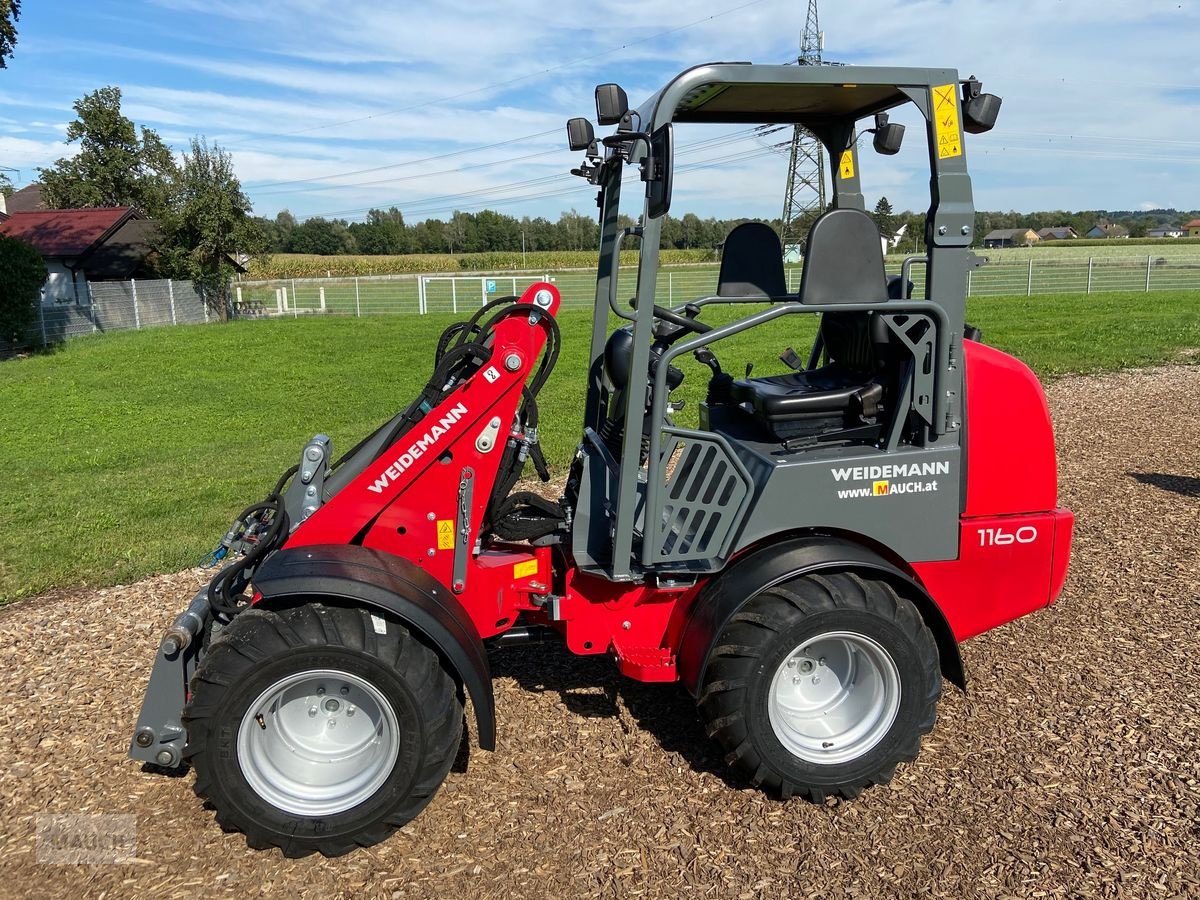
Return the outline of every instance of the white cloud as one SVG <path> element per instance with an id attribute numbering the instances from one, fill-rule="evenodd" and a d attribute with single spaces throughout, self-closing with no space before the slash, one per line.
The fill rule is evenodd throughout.
<path id="1" fill-rule="evenodd" d="M 707 0 L 685 7 L 667 0 L 514 0 L 497 6 L 462 0 L 403 5 L 341 0 L 334 14 L 324 0 L 284 0 L 266 5 L 227 0 L 154 0 L 141 8 L 146 28 L 127 29 L 97 13 L 85 40 L 23 32 L 24 46 L 51 45 L 63 52 L 17 55 L 0 100 L 0 132 L 48 139 L 75 97 L 101 83 L 122 84 L 126 113 L 182 143 L 196 132 L 227 145 L 260 211 L 334 212 L 398 201 L 429 204 L 532 198 L 502 207 L 514 213 L 552 214 L 572 203 L 586 209 L 588 187 L 575 179 L 506 189 L 506 185 L 562 175 L 575 161 L 569 153 L 514 160 L 564 144 L 556 135 L 416 166 L 425 157 L 559 128 L 569 115 L 588 114 L 596 81 L 619 80 L 635 104 L 682 67 L 714 58 L 780 62 L 795 54 L 805 5 L 781 0 Z M 1200 21 L 1200 5 L 1163 0 L 1094 0 L 1088 4 L 1023 0 L 988 5 L 968 0 L 860 0 L 822 5 L 827 58 L 858 64 L 956 67 L 1006 98 L 996 131 L 967 140 L 980 208 L 1133 208 L 1149 195 L 1180 208 L 1200 208 L 1200 144 L 1181 129 L 1200 108 L 1200 63 L 1193 46 Z M 787 161 L 768 156 L 728 162 L 722 169 L 680 174 L 677 207 L 704 213 L 778 215 Z M 925 208 L 928 188 L 917 127 L 910 127 L 909 149 L 890 160 L 863 154 L 868 201 L 886 194 L 896 209 Z M 399 163 L 403 167 L 304 185 L 261 185 Z M 24 158 L 41 151 L 43 165 L 64 154 L 64 145 L 29 139 Z M 1130 66 L 1131 48 L 1154 66 Z M 561 188 L 570 195 L 537 196 Z"/>

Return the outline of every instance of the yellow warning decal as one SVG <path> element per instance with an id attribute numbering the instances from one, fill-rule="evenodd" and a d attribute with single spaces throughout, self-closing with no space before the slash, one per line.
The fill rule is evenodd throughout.
<path id="1" fill-rule="evenodd" d="M 455 549 L 455 533 L 453 520 L 437 520 L 437 544 L 439 550 Z"/>
<path id="2" fill-rule="evenodd" d="M 538 575 L 538 562 L 535 558 L 514 565 L 513 570 L 513 578 L 520 578 Z"/>
<path id="3" fill-rule="evenodd" d="M 938 141 L 938 158 L 943 159 L 962 156 L 962 136 L 960 128 L 956 84 L 950 84 L 933 88 L 935 133 Z"/>
<path id="4" fill-rule="evenodd" d="M 839 167 L 839 174 L 842 179 L 851 179 L 855 177 L 854 155 L 852 150 L 845 150 L 841 156 Z"/>

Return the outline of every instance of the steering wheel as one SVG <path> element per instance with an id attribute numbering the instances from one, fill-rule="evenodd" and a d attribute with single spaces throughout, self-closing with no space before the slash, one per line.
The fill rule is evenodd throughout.
<path id="1" fill-rule="evenodd" d="M 653 311 L 655 317 L 668 322 L 693 333 L 703 334 L 713 330 L 712 326 L 699 321 L 679 314 L 671 310 L 655 305 Z"/>

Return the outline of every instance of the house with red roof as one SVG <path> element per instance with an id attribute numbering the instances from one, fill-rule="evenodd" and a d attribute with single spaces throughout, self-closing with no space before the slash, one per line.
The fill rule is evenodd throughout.
<path id="1" fill-rule="evenodd" d="M 124 280 L 141 275 L 145 261 L 157 236 L 157 226 L 137 209 L 127 207 L 89 209 L 12 211 L 8 218 L 0 223 L 0 233 L 27 241 L 43 256 L 49 275 L 43 293 L 43 303 L 88 303 L 87 281 Z"/>
<path id="2" fill-rule="evenodd" d="M 1186 223 L 1183 227 L 1188 237 L 1200 237 L 1200 219 L 1195 219 Z"/>

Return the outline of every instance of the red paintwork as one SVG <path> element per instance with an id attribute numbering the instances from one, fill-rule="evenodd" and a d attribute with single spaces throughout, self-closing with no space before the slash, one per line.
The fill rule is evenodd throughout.
<path id="1" fill-rule="evenodd" d="M 1047 512 L 1022 515 L 966 518 L 961 520 L 959 560 L 914 563 L 912 568 L 931 596 L 939 605 L 957 639 L 964 640 L 1047 605 L 1055 599 L 1062 586 L 1070 545 L 1072 513 L 1060 509 Z M 991 541 L 1010 539 L 1012 543 L 996 544 Z"/>
<path id="2" fill-rule="evenodd" d="M 960 550 L 958 560 L 912 564 L 913 571 L 942 610 L 958 640 L 966 639 L 1052 603 L 1062 589 L 1069 557 L 1073 519 L 1071 512 L 1057 508 L 1057 472 L 1053 432 L 1045 394 L 1030 368 L 999 350 L 968 340 L 964 344 L 967 414 L 967 468 L 966 505 L 960 528 Z M 1025 544 L 1016 540 L 1030 535 L 1033 528 L 1037 537 Z M 994 539 L 986 543 L 989 528 Z"/>
<path id="3" fill-rule="evenodd" d="M 684 612 L 705 585 L 703 578 L 690 587 L 656 587 L 649 583 L 616 583 L 575 570 L 560 551 L 494 542 L 476 553 L 479 531 L 507 438 L 521 438 L 511 431 L 522 388 L 545 343 L 545 331 L 522 315 L 503 319 L 495 328 L 490 364 L 459 387 L 410 432 L 405 445 L 387 453 L 329 501 L 291 535 L 286 547 L 359 542 L 421 565 L 458 596 L 482 639 L 504 632 L 521 616 L 526 623 L 551 625 L 563 634 L 568 649 L 578 654 L 612 654 L 623 674 L 641 681 L 673 681 L 677 677 L 675 654 Z M 967 498 L 960 526 L 960 554 L 957 560 L 916 563 L 909 569 L 941 607 L 956 637 L 963 640 L 1052 602 L 1063 586 L 1069 554 L 1073 516 L 1056 507 L 1056 471 L 1053 438 L 1046 399 L 1034 375 L 1019 361 L 983 345 L 967 341 L 964 348 L 967 405 Z M 468 534 L 439 539 L 439 528 L 457 520 L 461 480 L 469 469 L 473 485 Z M 471 546 L 462 583 L 453 578 L 454 547 L 465 539 Z M 482 451 L 476 442 L 494 416 L 500 420 L 496 446 Z M 552 292 L 551 314 L 557 313 L 561 297 L 551 283 L 532 284 L 520 301 L 528 304 L 540 288 Z M 503 362 L 515 352 L 521 365 L 509 372 Z"/>
<path id="4" fill-rule="evenodd" d="M 1003 352 L 974 341 L 964 341 L 967 415 L 967 463 L 968 479 L 965 516 L 1013 514 L 1054 509 L 1056 504 L 1057 480 L 1054 440 L 1048 405 L 1040 384 L 1028 366 Z"/>
<path id="5" fill-rule="evenodd" d="M 388 452 L 327 502 L 290 536 L 287 547 L 353 542 L 365 529 L 362 545 L 390 552 L 422 567 L 460 596 L 481 637 L 490 637 L 511 625 L 520 609 L 529 607 L 530 592 L 545 593 L 550 582 L 549 550 L 524 546 L 504 547 L 469 557 L 464 584 L 453 583 L 454 548 L 464 537 L 453 533 L 453 541 L 439 540 L 439 523 L 456 522 L 460 480 L 469 467 L 473 487 L 468 541 L 474 546 L 525 382 L 545 345 L 545 329 L 530 325 L 527 316 L 511 316 L 495 326 L 490 364 L 463 384 L 408 432 L 411 442 Z M 554 285 L 540 281 L 530 286 L 519 302 L 531 305 L 537 290 L 548 289 L 553 297 L 549 312 L 556 315 L 562 299 Z M 494 446 L 485 453 L 475 443 L 493 417 L 499 417 L 500 426 Z M 521 360 L 518 368 L 510 372 L 503 363 L 514 352 Z M 522 563 L 536 566 L 536 573 L 527 575 L 515 567 Z"/>

